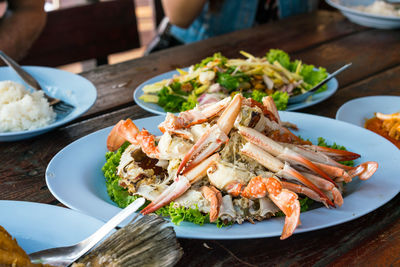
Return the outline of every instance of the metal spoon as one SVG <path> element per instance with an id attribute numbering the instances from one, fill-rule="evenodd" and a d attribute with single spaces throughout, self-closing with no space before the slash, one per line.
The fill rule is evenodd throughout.
<path id="1" fill-rule="evenodd" d="M 351 63 L 345 65 L 344 66 L 332 73 L 327 76 L 327 78 L 326 78 L 314 87 L 308 91 L 302 94 L 294 96 L 291 96 L 288 101 L 288 104 L 293 104 L 305 101 L 305 100 L 321 87 L 326 83 L 333 78 L 338 74 L 353 64 Z"/>
<path id="2" fill-rule="evenodd" d="M 121 211 L 100 228 L 93 234 L 86 239 L 77 244 L 70 246 L 54 248 L 40 251 L 28 255 L 33 263 L 40 263 L 53 265 L 60 266 L 68 266 L 74 262 L 96 245 L 100 241 L 112 230 L 142 206 L 145 202 L 145 198 L 139 198 L 132 203 L 127 207 Z"/>

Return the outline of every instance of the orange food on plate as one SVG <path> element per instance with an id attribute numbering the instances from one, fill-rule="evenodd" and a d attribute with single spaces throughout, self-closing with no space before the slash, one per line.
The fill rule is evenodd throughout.
<path id="1" fill-rule="evenodd" d="M 0 266 L 26 267 L 31 267 L 48 266 L 50 265 L 35 264 L 31 263 L 29 257 L 24 250 L 20 247 L 15 239 L 13 239 L 11 235 L 0 225 Z"/>
<path id="2" fill-rule="evenodd" d="M 372 118 L 367 120 L 364 127 L 384 137 L 390 141 L 394 144 L 400 149 L 400 112 L 395 113 L 391 114 L 384 114 L 379 112 Z"/>

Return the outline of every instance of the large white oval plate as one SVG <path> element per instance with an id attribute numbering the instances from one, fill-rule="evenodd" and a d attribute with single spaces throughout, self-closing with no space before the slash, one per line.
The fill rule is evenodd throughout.
<path id="1" fill-rule="evenodd" d="M 389 201 L 400 191 L 400 179 L 397 179 L 398 173 L 397 166 L 400 161 L 400 151 L 385 139 L 369 131 L 347 123 L 328 118 L 299 113 L 287 112 L 281 112 L 282 119 L 298 124 L 299 130 L 297 134 L 314 142 L 319 137 L 324 137 L 329 142 L 336 142 L 362 155 L 361 161 L 379 161 L 379 168 L 371 179 L 361 182 L 356 180 L 346 186 L 346 192 L 343 206 L 335 209 L 318 208 L 301 214 L 302 224 L 296 229 L 295 233 L 305 232 L 335 225 L 355 219 L 374 210 Z M 120 210 L 110 199 L 107 194 L 104 178 L 101 168 L 105 162 L 106 144 L 106 139 L 111 127 L 90 134 L 72 143 L 59 152 L 50 162 L 46 171 L 46 182 L 52 194 L 66 206 L 76 209 L 103 220 L 108 220 Z M 271 237 L 280 235 L 283 227 L 283 218 L 274 218 L 267 221 L 237 225 L 220 229 L 212 224 L 201 226 L 186 222 L 174 227 L 178 237 L 204 239 L 233 239 Z M 157 125 L 163 120 L 164 116 L 157 116 L 134 121 L 140 128 L 144 127 L 151 132 L 158 134 Z"/>
<path id="2" fill-rule="evenodd" d="M 95 103 L 97 96 L 97 92 L 95 87 L 90 81 L 79 75 L 53 68 L 33 66 L 24 66 L 23 69 L 30 73 L 39 83 L 42 86 L 43 90 L 51 96 L 65 101 L 75 106 L 75 109 L 70 113 L 65 116 L 57 115 L 56 120 L 51 124 L 37 129 L 24 131 L 12 132 L 0 132 L 0 141 L 15 141 L 30 138 L 44 133 L 69 122 L 77 118 L 83 114 Z M 15 72 L 10 67 L 0 67 L 0 81 L 9 80 L 23 84 L 28 90 L 29 88 Z"/>
<path id="3" fill-rule="evenodd" d="M 72 245 L 85 239 L 101 227 L 104 223 L 99 220 L 74 210 L 51 205 L 36 203 L 32 202 L 16 201 L 0 200 L 0 224 L 16 239 L 18 243 L 28 254 L 34 252 L 49 248 Z"/>
<path id="4" fill-rule="evenodd" d="M 149 103 L 144 101 L 139 98 L 144 94 L 143 89 L 144 86 L 158 82 L 165 79 L 170 79 L 174 75 L 179 73 L 175 70 L 161 74 L 146 81 L 139 85 L 135 90 L 133 94 L 134 101 L 142 108 L 151 113 L 161 115 L 165 115 L 166 113 L 162 107 L 154 103 Z M 327 83 L 327 90 L 323 91 L 324 92 L 314 94 L 311 98 L 306 101 L 294 104 L 288 104 L 287 111 L 291 111 L 300 109 L 308 107 L 314 105 L 323 101 L 333 95 L 336 91 L 338 87 L 338 81 L 334 78 Z M 184 68 L 185 71 L 189 68 Z"/>
<path id="5" fill-rule="evenodd" d="M 397 112 L 400 112 L 400 96 L 368 96 L 351 100 L 342 105 L 338 110 L 336 114 L 336 119 L 347 122 L 364 128 L 365 121 L 373 117 L 376 112 L 380 112 L 382 113 L 389 114 Z"/>

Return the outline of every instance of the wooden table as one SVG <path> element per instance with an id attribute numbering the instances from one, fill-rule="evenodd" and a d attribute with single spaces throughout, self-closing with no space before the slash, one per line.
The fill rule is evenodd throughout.
<path id="1" fill-rule="evenodd" d="M 304 15 L 211 39 L 190 45 L 175 48 L 159 52 L 149 56 L 115 65 L 101 67 L 81 74 L 94 83 L 98 91 L 98 98 L 95 104 L 84 116 L 68 125 L 34 139 L 17 142 L 0 144 L 0 199 L 32 201 L 57 205 L 61 205 L 50 193 L 45 182 L 45 170 L 48 163 L 59 150 L 79 138 L 129 117 L 133 119 L 146 117 L 152 115 L 137 106 L 132 99 L 132 92 L 142 82 L 154 76 L 178 67 L 188 66 L 218 51 L 229 57 L 239 56 L 238 51 L 243 50 L 261 57 L 269 48 L 280 48 L 290 53 L 293 57 L 318 66 L 324 66 L 331 71 L 349 62 L 353 63 L 351 70 L 346 71 L 338 77 L 340 88 L 336 94 L 322 103 L 299 111 L 330 117 L 334 117 L 337 110 L 343 103 L 354 98 L 371 95 L 400 95 L 400 31 L 379 30 L 361 27 L 351 23 L 338 13 L 321 11 L 313 14 Z M 273 265 L 292 266 L 302 265 L 333 266 L 400 265 L 400 198 L 398 194 L 393 200 L 373 212 L 360 218 L 343 224 L 317 231 L 294 235 L 287 240 L 280 241 L 278 237 L 261 239 L 230 241 L 179 239 L 185 253 L 178 266 L 254 266 L 269 266 Z"/>

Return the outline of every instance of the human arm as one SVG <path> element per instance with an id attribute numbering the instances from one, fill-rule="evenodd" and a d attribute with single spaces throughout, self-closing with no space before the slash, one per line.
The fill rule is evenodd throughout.
<path id="1" fill-rule="evenodd" d="M 191 1 L 183 0 L 162 0 L 162 4 L 166 15 L 171 23 L 177 26 L 183 28 L 188 28 L 191 24 L 200 13 L 202 11 L 203 7 L 208 0 L 189 0 Z"/>
<path id="2" fill-rule="evenodd" d="M 46 20 L 46 14 L 44 10 L 44 0 L 8 0 L 8 9 L 4 17 L 0 21 L 0 49 L 16 60 L 22 59 L 26 54 L 45 26 Z"/>

